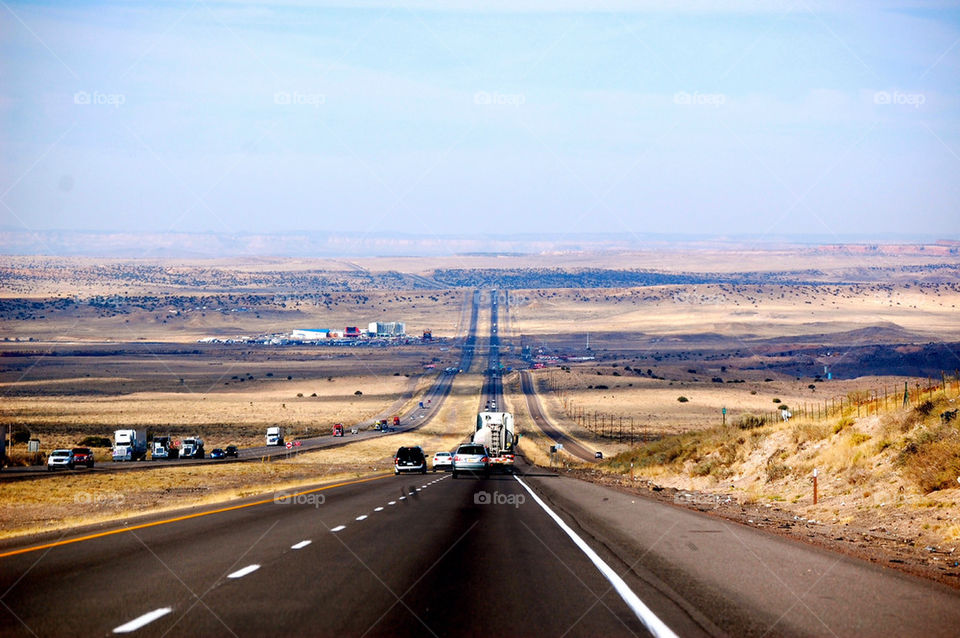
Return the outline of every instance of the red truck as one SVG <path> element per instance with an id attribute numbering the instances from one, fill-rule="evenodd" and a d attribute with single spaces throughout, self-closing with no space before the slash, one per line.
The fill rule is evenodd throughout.
<path id="1" fill-rule="evenodd" d="M 400 424 L 400 417 L 398 416 L 393 416 L 393 425 L 395 426 L 399 426 Z"/>
<path id="2" fill-rule="evenodd" d="M 344 434 L 344 427 L 342 423 L 338 423 L 333 425 L 333 437 L 342 437 Z"/>

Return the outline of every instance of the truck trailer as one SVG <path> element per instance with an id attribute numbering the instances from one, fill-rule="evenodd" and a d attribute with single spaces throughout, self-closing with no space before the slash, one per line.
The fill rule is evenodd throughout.
<path id="1" fill-rule="evenodd" d="M 128 461 L 145 460 L 147 455 L 147 450 L 146 429 L 121 429 L 114 432 L 114 444 L 112 452 L 112 457 L 114 461 Z"/>
<path id="2" fill-rule="evenodd" d="M 512 471 L 514 460 L 514 447 L 516 439 L 513 414 L 505 412 L 482 412 L 478 414 L 473 442 L 484 445 L 490 453 L 490 462 L 492 467 Z"/>
<path id="3" fill-rule="evenodd" d="M 203 459 L 205 455 L 204 444 L 203 440 L 199 437 L 184 438 L 181 443 L 179 455 L 179 459 Z"/>
<path id="4" fill-rule="evenodd" d="M 168 436 L 155 436 L 152 442 L 151 449 L 151 457 L 153 460 L 170 459 L 176 459 L 178 455 L 178 450 L 175 446 L 172 437 Z"/>
<path id="5" fill-rule="evenodd" d="M 281 446 L 285 445 L 284 436 L 284 428 L 277 426 L 272 426 L 267 428 L 266 435 L 266 446 Z"/>

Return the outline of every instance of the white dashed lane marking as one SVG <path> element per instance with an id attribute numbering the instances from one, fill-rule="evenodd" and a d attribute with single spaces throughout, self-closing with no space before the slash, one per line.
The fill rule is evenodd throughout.
<path id="1" fill-rule="evenodd" d="M 261 565 L 257 564 L 252 564 L 247 566 L 228 575 L 227 577 L 233 579 L 241 578 L 259 569 Z"/>
<path id="2" fill-rule="evenodd" d="M 382 511 L 384 509 L 381 505 L 380 507 L 377 507 L 373 510 L 376 512 Z"/>
<path id="3" fill-rule="evenodd" d="M 367 515 L 360 515 L 362 516 L 358 516 L 355 520 L 360 521 L 362 521 L 366 519 L 367 517 Z"/>
<path id="4" fill-rule="evenodd" d="M 130 633 L 154 621 L 171 612 L 173 608 L 167 607 L 154 610 L 115 628 L 112 633 Z"/>
<path id="5" fill-rule="evenodd" d="M 338 532 L 346 528 L 346 526 L 344 525 L 340 525 L 336 527 L 335 527 L 330 530 L 332 532 Z"/>
<path id="6" fill-rule="evenodd" d="M 396 501 L 391 501 L 387 504 L 391 506 L 396 504 Z"/>
<path id="7" fill-rule="evenodd" d="M 304 540 L 302 541 L 297 543 L 291 546 L 291 549 L 298 550 L 303 548 L 307 546 L 313 542 L 310 540 Z"/>

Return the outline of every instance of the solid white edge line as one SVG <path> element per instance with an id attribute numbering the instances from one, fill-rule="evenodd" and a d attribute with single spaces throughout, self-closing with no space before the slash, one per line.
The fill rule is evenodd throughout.
<path id="1" fill-rule="evenodd" d="M 613 569 L 555 513 L 535 494 L 531 488 L 514 474 L 514 477 L 536 502 L 573 541 L 584 553 L 605 577 L 638 618 L 653 635 L 659 638 L 677 638 L 676 634 L 648 608 Z"/>
<path id="2" fill-rule="evenodd" d="M 340 525 L 336 527 L 335 527 L 330 530 L 332 532 L 338 532 L 346 528 L 346 526 L 344 525 Z"/>
<path id="3" fill-rule="evenodd" d="M 310 540 L 303 540 L 291 546 L 291 549 L 298 550 L 303 548 L 307 546 L 313 542 Z"/>
<path id="4" fill-rule="evenodd" d="M 164 607 L 144 614 L 139 617 L 128 622 L 113 629 L 113 633 L 130 633 L 156 620 L 172 611 L 172 607 Z"/>
<path id="5" fill-rule="evenodd" d="M 228 575 L 227 577 L 232 579 L 241 578 L 259 569 L 261 565 L 257 564 L 252 564 L 247 566 Z"/>

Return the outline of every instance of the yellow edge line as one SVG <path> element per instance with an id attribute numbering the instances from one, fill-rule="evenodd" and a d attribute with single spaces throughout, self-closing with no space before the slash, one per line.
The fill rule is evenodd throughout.
<path id="1" fill-rule="evenodd" d="M 185 515 L 169 519 L 101 532 L 67 540 L 63 540 L 45 544 L 14 550 L 0 554 L 0 558 L 12 556 L 94 539 L 151 527 L 168 524 L 205 516 L 252 507 L 275 502 L 273 498 L 250 503 L 221 508 L 213 510 Z M 383 479 L 392 475 L 390 474 L 351 481 L 343 482 L 303 491 L 284 495 L 290 497 L 313 493 L 339 487 L 353 485 Z"/>

